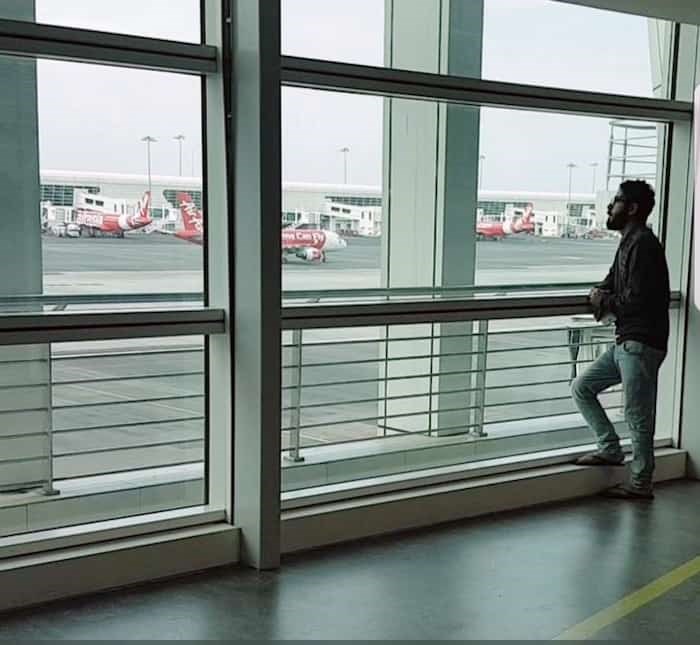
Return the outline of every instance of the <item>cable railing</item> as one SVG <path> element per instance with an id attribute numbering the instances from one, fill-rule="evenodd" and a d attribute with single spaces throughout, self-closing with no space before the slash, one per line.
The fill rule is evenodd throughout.
<path id="1" fill-rule="evenodd" d="M 202 462 L 204 458 L 204 373 L 205 375 L 203 344 L 184 339 L 179 346 L 116 353 L 100 350 L 76 352 L 74 348 L 67 350 L 60 348 L 52 350 L 52 391 L 54 476 L 56 480 L 120 473 L 153 468 L 175 466 Z"/>
<path id="2" fill-rule="evenodd" d="M 3 313 L 7 313 L 8 301 L 34 300 L 31 305 L 0 319 L 0 492 L 42 489 L 46 495 L 56 494 L 65 486 L 74 491 L 79 479 L 92 478 L 89 486 L 132 486 L 137 479 L 153 483 L 165 476 L 177 480 L 177 467 L 190 467 L 186 480 L 203 467 L 206 439 L 205 337 L 225 331 L 225 311 L 187 304 L 182 308 L 172 308 L 169 294 L 148 294 L 133 298 L 149 304 L 146 310 L 79 311 L 82 306 L 100 301 L 124 304 L 122 298 L 69 297 L 67 302 L 52 296 L 5 299 Z M 63 307 L 60 311 L 48 314 L 36 309 L 47 305 Z M 159 297 L 169 305 L 163 310 L 152 305 Z M 182 302 L 197 301 L 198 293 L 183 297 Z M 66 311 L 77 302 L 77 310 Z"/>
<path id="3" fill-rule="evenodd" d="M 417 452 L 443 452 L 430 463 L 452 464 L 474 459 L 585 444 L 592 440 L 569 394 L 572 380 L 615 341 L 614 326 L 595 322 L 584 295 L 545 294 L 530 298 L 522 296 L 504 302 L 478 297 L 446 303 L 380 302 L 358 306 L 338 304 L 287 308 L 283 312 L 282 409 L 282 450 L 285 464 L 299 466 L 375 457 L 404 453 L 403 461 L 395 460 L 389 472 L 398 472 L 418 467 Z M 623 421 L 624 393 L 619 385 L 602 393 L 599 399 L 615 424 Z M 672 308 L 679 308 L 680 295 L 673 293 Z M 621 423 L 620 435 L 627 436 Z"/>

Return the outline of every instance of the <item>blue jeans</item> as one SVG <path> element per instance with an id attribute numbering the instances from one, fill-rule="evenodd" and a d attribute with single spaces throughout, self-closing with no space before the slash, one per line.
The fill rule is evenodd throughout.
<path id="1" fill-rule="evenodd" d="M 625 400 L 624 413 L 629 429 L 633 452 L 631 467 L 631 485 L 642 490 L 651 490 L 654 465 L 654 450 L 653 443 L 655 420 L 658 372 L 666 353 L 637 341 L 625 341 L 611 347 L 576 378 L 572 385 L 572 396 L 583 417 L 596 435 L 599 451 L 614 461 L 622 456 L 619 438 L 605 411 L 598 400 L 597 395 L 609 387 L 622 383 Z"/>

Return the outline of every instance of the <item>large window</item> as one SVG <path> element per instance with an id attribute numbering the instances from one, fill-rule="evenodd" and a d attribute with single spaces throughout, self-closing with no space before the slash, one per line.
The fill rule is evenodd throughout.
<path id="1" fill-rule="evenodd" d="M 282 53 L 288 55 L 425 72 L 450 74 L 499 81 L 641 96 L 667 97 L 671 27 L 670 23 L 627 14 L 596 10 L 548 0 L 457 0 L 448 4 L 410 0 L 361 0 L 351 3 L 318 2 L 314 0 L 282 0 Z M 440 54 L 449 46 L 448 56 Z"/>
<path id="2" fill-rule="evenodd" d="M 205 500 L 204 465 L 206 448 L 205 423 L 204 354 L 201 336 L 121 341 L 117 340 L 0 347 L 0 418 L 2 422 L 0 472 L 0 490 L 7 492 L 0 500 L 0 517 L 23 516 L 24 522 L 0 523 L 0 537 L 19 532 L 59 528 L 76 524 L 204 504 Z M 53 489 L 58 495 L 43 498 L 38 492 Z M 11 493 L 27 489 L 33 492 L 22 495 Z"/>
<path id="3" fill-rule="evenodd" d="M 447 103 L 342 93 L 288 87 L 283 90 L 283 212 L 297 212 L 297 225 L 321 230 L 322 242 L 307 233 L 283 233 L 283 289 L 290 298 L 297 291 L 356 290 L 384 288 L 419 288 L 590 283 L 602 280 L 614 256 L 618 235 L 606 229 L 607 207 L 621 180 L 643 178 L 656 187 L 661 177 L 666 124 L 628 119 L 490 107 L 472 107 Z M 659 193 L 659 206 L 650 223 L 658 230 L 658 214 L 663 207 Z"/>
<path id="4" fill-rule="evenodd" d="M 225 438 L 227 423 L 208 418 L 212 390 L 223 389 L 219 381 L 210 379 L 210 348 L 223 331 L 224 310 L 204 306 L 211 294 L 205 281 L 206 234 L 203 215 L 208 193 L 204 155 L 207 120 L 223 132 L 223 119 L 209 118 L 222 105 L 203 110 L 205 67 L 217 72 L 214 48 L 201 45 L 200 1 L 113 4 L 105 2 L 30 0 L 0 7 L 2 29 L 18 31 L 12 47 L 0 58 L 4 95 L 0 107 L 0 185 L 4 198 L 0 305 L 0 537 L 72 527 L 97 522 L 121 521 L 122 527 L 155 521 L 151 514 L 186 509 L 199 519 L 205 505 L 223 515 L 221 496 L 211 496 L 210 476 L 223 477 L 222 459 L 210 459 L 211 447 Z M 212 172 L 224 175 L 223 153 Z M 119 32 L 117 39 L 85 29 Z M 226 204 L 222 185 L 213 203 Z M 226 363 L 227 355 L 219 351 L 215 360 Z M 69 542 L 81 528 L 64 533 Z M 225 254 L 221 253 L 222 273 L 227 273 Z M 27 21 L 21 29 L 7 19 Z M 44 24 L 67 27 L 59 33 Z M 167 45 L 150 38 L 167 38 Z"/>
<path id="5" fill-rule="evenodd" d="M 282 458 L 283 500 L 298 505 L 313 500 L 395 486 L 408 487 L 436 473 L 467 477 L 481 467 L 515 468 L 538 455 L 559 459 L 594 442 L 570 395 L 571 380 L 614 342 L 614 327 L 595 322 L 585 299 L 590 286 L 604 277 L 616 252 L 620 234 L 607 229 L 607 208 L 621 181 L 644 178 L 656 189 L 657 205 L 648 224 L 665 244 L 674 290 L 680 285 L 687 218 L 683 205 L 690 105 L 673 101 L 670 63 L 676 30 L 672 23 L 545 0 L 493 0 L 441 3 L 392 0 L 345 5 L 288 0 L 282 2 L 282 212 L 283 343 Z M 669 445 L 676 413 L 683 320 L 674 297 L 669 353 L 659 381 L 657 440 Z M 622 437 L 626 437 L 623 392 L 618 386 L 600 397 Z"/>

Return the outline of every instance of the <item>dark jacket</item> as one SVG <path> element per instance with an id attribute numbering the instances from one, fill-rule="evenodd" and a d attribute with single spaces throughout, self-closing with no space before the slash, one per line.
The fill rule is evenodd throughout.
<path id="1" fill-rule="evenodd" d="M 628 340 L 635 340 L 666 352 L 669 333 L 669 313 L 670 293 L 668 269 L 663 248 L 654 233 L 647 226 L 636 226 L 626 231 L 620 242 L 611 268 L 605 280 L 598 286 L 604 293 L 600 310 L 595 312 L 598 319 L 610 312 L 616 317 L 616 338 L 618 343 Z"/>

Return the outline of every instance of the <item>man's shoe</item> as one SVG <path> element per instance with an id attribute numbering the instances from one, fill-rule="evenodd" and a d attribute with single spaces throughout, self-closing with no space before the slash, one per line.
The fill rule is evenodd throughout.
<path id="1" fill-rule="evenodd" d="M 618 485 L 600 492 L 602 496 L 610 498 L 638 500 L 650 500 L 654 499 L 654 495 L 651 490 L 639 489 L 626 484 L 620 484 Z"/>
<path id="2" fill-rule="evenodd" d="M 616 458 L 613 458 L 601 452 L 593 452 L 579 457 L 573 461 L 574 464 L 584 466 L 624 466 L 624 454 Z"/>

